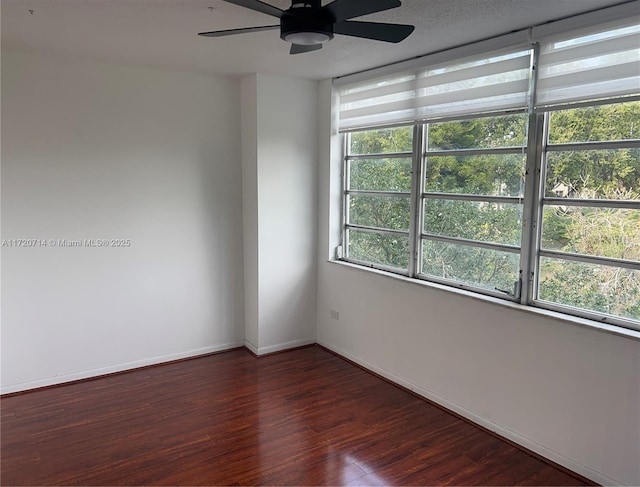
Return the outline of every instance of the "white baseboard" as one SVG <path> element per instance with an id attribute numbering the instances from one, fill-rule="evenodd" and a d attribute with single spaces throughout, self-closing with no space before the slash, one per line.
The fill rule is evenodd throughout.
<path id="1" fill-rule="evenodd" d="M 591 468 L 550 448 L 536 442 L 484 417 L 480 416 L 457 404 L 444 398 L 405 379 L 351 354 L 325 341 L 318 339 L 317 343 L 322 346 L 393 382 L 410 390 L 429 400 L 442 406 L 501 436 L 577 473 L 602 485 L 626 485 L 621 482 Z"/>
<path id="2" fill-rule="evenodd" d="M 254 344 L 247 340 L 245 340 L 244 345 L 246 348 L 250 350 L 253 354 L 258 355 L 258 347 L 254 345 Z"/>
<path id="3" fill-rule="evenodd" d="M 60 375 L 52 377 L 3 386 L 0 389 L 0 394 L 6 394 L 18 392 L 80 380 L 94 378 L 113 373 L 122 372 L 147 366 L 160 364 L 180 359 L 191 358 L 240 347 L 246 344 L 242 341 L 223 344 L 198 349 L 145 359 L 107 367 Z"/>
<path id="4" fill-rule="evenodd" d="M 315 344 L 317 342 L 315 338 L 313 339 L 308 339 L 296 340 L 280 344 L 262 347 L 257 348 L 248 342 L 244 342 L 250 350 L 258 356 L 281 351 L 293 348 L 309 345 Z"/>

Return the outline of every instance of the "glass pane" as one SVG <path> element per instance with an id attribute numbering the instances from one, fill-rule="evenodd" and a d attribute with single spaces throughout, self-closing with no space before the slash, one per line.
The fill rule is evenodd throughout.
<path id="1" fill-rule="evenodd" d="M 470 149 L 506 147 L 521 147 L 526 144 L 527 130 L 527 114 L 522 114 L 515 115 L 438 123 L 428 124 L 427 150 L 447 150 Z"/>
<path id="2" fill-rule="evenodd" d="M 408 152 L 413 152 L 413 126 L 406 127 L 392 128 L 369 131 L 354 132 L 349 134 L 349 154 L 353 155 L 374 154 Z"/>
<path id="3" fill-rule="evenodd" d="M 563 206 L 545 206 L 543 216 L 542 243 L 543 249 L 557 250 L 588 255 L 640 261 L 640 210 L 607 208 L 598 208 Z"/>
<path id="4" fill-rule="evenodd" d="M 522 230 L 522 205 L 515 204 L 426 199 L 425 207 L 424 232 L 432 234 L 520 246 Z"/>
<path id="5" fill-rule="evenodd" d="M 407 197 L 393 197 L 354 195 L 349 195 L 349 224 L 396 230 L 408 230 L 410 217 L 410 199 Z"/>
<path id="6" fill-rule="evenodd" d="M 498 196 L 522 197 L 524 193 L 524 180 L 526 161 L 526 156 L 522 154 L 496 155 L 485 154 L 470 156 L 427 156 L 425 174 L 425 191 L 432 192 L 471 194 Z"/>
<path id="7" fill-rule="evenodd" d="M 349 169 L 350 189 L 360 190 L 411 192 L 411 175 L 412 163 L 410 158 L 391 158 L 389 159 L 379 159 L 353 160 L 349 161 Z"/>
<path id="8" fill-rule="evenodd" d="M 348 257 L 355 260 L 394 267 L 401 269 L 408 270 L 409 240 L 408 236 L 400 236 L 365 232 L 349 229 L 348 232 Z"/>
<path id="9" fill-rule="evenodd" d="M 631 270 L 614 267 L 542 257 L 540 261 L 540 282 L 538 292 L 538 298 L 542 300 L 622 317 L 640 320 L 640 271 Z"/>
<path id="10" fill-rule="evenodd" d="M 514 284 L 519 276 L 519 254 L 462 245 L 424 240 L 422 251 L 423 260 L 422 273 L 437 277 L 444 278 L 492 290 L 497 287 L 504 290 L 513 291 Z"/>
<path id="11" fill-rule="evenodd" d="M 554 144 L 561 143 L 621 140 L 634 139 L 640 138 L 640 101 L 581 108 L 551 112 L 549 126 L 549 142 Z"/>
<path id="12" fill-rule="evenodd" d="M 553 152 L 548 153 L 545 195 L 549 197 L 558 197 L 592 199 L 614 199 L 627 200 L 640 199 L 640 149 L 613 149 L 605 150 L 565 151 Z"/>

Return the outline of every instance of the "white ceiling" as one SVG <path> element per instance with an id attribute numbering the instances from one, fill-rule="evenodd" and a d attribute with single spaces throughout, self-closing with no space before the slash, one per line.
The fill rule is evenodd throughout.
<path id="1" fill-rule="evenodd" d="M 321 79 L 355 72 L 516 30 L 555 19 L 619 3 L 622 0 L 404 0 L 401 8 L 357 19 L 364 20 L 414 24 L 417 30 L 400 45 L 338 36 L 320 51 L 292 56 L 288 54 L 289 46 L 279 38 L 279 31 L 267 31 L 222 38 L 201 38 L 196 32 L 254 26 L 277 24 L 278 19 L 219 0 L 1 0 L 2 34 L 2 47 L 42 51 L 54 54 L 75 56 L 100 61 L 150 66 L 236 76 L 255 72 Z M 265 0 L 274 5 L 286 10 L 291 0 Z"/>

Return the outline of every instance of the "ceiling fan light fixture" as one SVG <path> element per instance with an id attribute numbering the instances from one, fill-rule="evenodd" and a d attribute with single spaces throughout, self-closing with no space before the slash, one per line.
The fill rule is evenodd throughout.
<path id="1" fill-rule="evenodd" d="M 323 7 L 322 0 L 291 0 L 291 7 L 283 10 L 261 0 L 223 0 L 223 1 L 266 14 L 279 19 L 279 25 L 272 25 L 205 32 L 197 34 L 206 37 L 220 37 L 251 32 L 280 29 L 280 38 L 291 44 L 290 54 L 300 54 L 319 50 L 337 34 L 392 43 L 401 42 L 414 31 L 414 26 L 394 23 L 354 21 L 350 19 L 401 7 L 401 0 L 329 0 Z"/>
<path id="2" fill-rule="evenodd" d="M 313 45 L 322 44 L 330 40 L 332 38 L 329 34 L 322 32 L 293 32 L 285 35 L 284 40 L 293 44 L 304 45 Z"/>

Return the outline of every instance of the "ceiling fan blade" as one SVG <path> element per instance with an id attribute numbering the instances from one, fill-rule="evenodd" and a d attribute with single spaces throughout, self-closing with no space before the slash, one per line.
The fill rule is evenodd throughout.
<path id="1" fill-rule="evenodd" d="M 386 10 L 396 8 L 401 6 L 400 0 L 335 0 L 324 7 L 332 13 L 338 23 L 339 22 L 353 18 Z"/>
<path id="2" fill-rule="evenodd" d="M 411 25 L 367 22 L 348 21 L 339 22 L 334 25 L 334 33 L 339 34 L 376 40 L 387 42 L 396 43 L 403 41 L 414 31 L 415 27 Z"/>
<path id="3" fill-rule="evenodd" d="M 284 11 L 278 8 L 260 1 L 258 0 L 223 0 L 230 3 L 250 9 L 270 15 L 279 18 L 281 18 L 284 13 Z"/>
<path id="4" fill-rule="evenodd" d="M 290 50 L 290 54 L 297 54 L 309 52 L 318 50 L 322 49 L 322 44 L 305 45 L 293 44 L 292 45 Z"/>
<path id="5" fill-rule="evenodd" d="M 239 34 L 270 30 L 278 29 L 281 27 L 278 25 L 272 25 L 270 26 L 264 26 L 244 28 L 233 29 L 217 31 L 205 32 L 198 33 L 199 36 L 208 37 L 221 37 Z"/>

